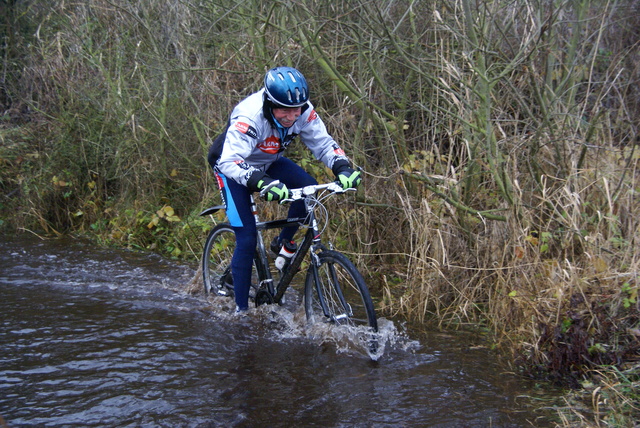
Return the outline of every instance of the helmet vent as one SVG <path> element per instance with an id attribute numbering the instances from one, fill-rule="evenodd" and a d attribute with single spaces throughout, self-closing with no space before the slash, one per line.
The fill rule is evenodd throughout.
<path id="1" fill-rule="evenodd" d="M 269 99 L 276 104 L 285 107 L 300 107 L 308 102 L 309 94 L 307 83 L 303 75 L 297 70 L 290 67 L 278 67 L 269 70 L 265 76 L 264 82 L 266 94 Z"/>

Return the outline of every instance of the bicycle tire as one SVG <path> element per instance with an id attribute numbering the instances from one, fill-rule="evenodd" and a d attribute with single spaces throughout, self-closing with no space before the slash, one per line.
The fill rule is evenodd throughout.
<path id="1" fill-rule="evenodd" d="M 362 276 L 353 263 L 344 254 L 331 250 L 325 250 L 318 254 L 319 261 L 317 281 L 312 266 L 309 267 L 305 282 L 305 310 L 308 323 L 323 322 L 332 322 L 339 325 L 360 326 L 369 326 L 374 332 L 378 331 L 377 319 L 370 293 Z"/>
<path id="2" fill-rule="evenodd" d="M 206 240 L 203 252 L 202 265 L 204 289 L 205 293 L 212 293 L 224 296 L 233 296 L 233 282 L 231 274 L 231 262 L 236 246 L 236 240 L 235 233 L 229 223 L 221 223 L 214 227 L 210 232 Z M 251 282 L 254 287 L 259 283 L 255 259 L 254 260 L 252 271 Z"/>

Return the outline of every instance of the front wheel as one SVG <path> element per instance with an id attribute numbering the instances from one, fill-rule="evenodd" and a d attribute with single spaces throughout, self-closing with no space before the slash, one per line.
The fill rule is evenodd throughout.
<path id="1" fill-rule="evenodd" d="M 221 223 L 212 229 L 206 240 L 203 252 L 202 262 L 204 289 L 205 293 L 212 293 L 225 296 L 229 296 L 233 295 L 233 280 L 231 272 L 231 262 L 236 246 L 236 238 L 235 233 L 229 223 Z M 254 288 L 259 283 L 255 260 L 252 269 L 251 283 Z"/>
<path id="2" fill-rule="evenodd" d="M 308 322 L 312 323 L 322 321 L 331 322 L 339 325 L 360 326 L 369 326 L 374 332 L 378 331 L 377 320 L 372 300 L 368 289 L 362 276 L 352 262 L 344 255 L 336 251 L 326 250 L 318 254 L 319 265 L 316 270 L 313 265 L 308 268 L 305 284 L 305 309 Z"/>

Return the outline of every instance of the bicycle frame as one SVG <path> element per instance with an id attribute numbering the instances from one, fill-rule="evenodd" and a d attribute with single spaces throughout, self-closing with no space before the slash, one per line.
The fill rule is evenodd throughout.
<path id="1" fill-rule="evenodd" d="M 309 322 L 327 322 L 354 327 L 366 326 L 378 332 L 375 307 L 364 279 L 354 264 L 345 255 L 322 243 L 321 236 L 328 225 L 329 211 L 324 201 L 331 195 L 356 190 L 343 188 L 338 184 L 334 182 L 289 190 L 291 195 L 281 203 L 304 200 L 305 216 L 264 221 L 260 220 L 254 195 L 250 195 L 250 207 L 256 226 L 256 246 L 253 259 L 252 288 L 256 287 L 255 281 L 257 276 L 257 289 L 253 298 L 256 306 L 264 304 L 283 304 L 285 293 L 299 270 L 305 257 L 309 254 L 309 263 L 304 281 L 304 308 Z M 203 277 L 206 293 L 214 290 L 220 295 L 229 295 L 228 290 L 235 286 L 228 275 L 236 241 L 230 235 L 235 229 L 225 222 L 216 226 L 208 235 L 203 253 Z M 302 227 L 306 229 L 297 250 L 281 271 L 277 281 L 272 271 L 263 231 L 273 229 L 280 230 L 287 227 Z M 226 207 L 214 206 L 203 211 L 200 215 L 208 215 Z M 373 337 L 369 349 L 377 349 L 377 339 Z"/>
<path id="2" fill-rule="evenodd" d="M 317 265 L 313 258 L 313 256 L 317 250 L 322 248 L 320 237 L 317 227 L 317 223 L 313 209 L 310 205 L 309 200 L 305 198 L 305 207 L 307 214 L 305 217 L 290 218 L 267 221 L 260 221 L 257 212 L 257 207 L 253 195 L 251 195 L 251 207 L 256 221 L 258 240 L 256 251 L 257 255 L 256 259 L 259 260 L 258 269 L 261 269 L 260 276 L 266 278 L 261 283 L 266 283 L 267 288 L 275 303 L 280 303 L 283 296 L 300 266 L 306 254 L 311 248 L 312 262 L 313 267 Z M 309 227 L 298 249 L 290 261 L 289 265 L 275 287 L 273 285 L 273 279 L 270 270 L 263 238 L 261 232 L 265 230 L 276 229 L 281 229 L 285 227 L 299 227 L 298 226 Z"/>

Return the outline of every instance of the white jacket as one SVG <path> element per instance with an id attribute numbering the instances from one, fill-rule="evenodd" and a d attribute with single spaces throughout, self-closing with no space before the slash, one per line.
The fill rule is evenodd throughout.
<path id="1" fill-rule="evenodd" d="M 297 135 L 316 157 L 331 169 L 337 160 L 349 161 L 343 151 L 335 141 L 328 133 L 324 124 L 310 103 L 290 128 L 283 128 L 287 135 L 281 135 L 281 131 L 273 127 L 263 113 L 264 88 L 245 99 L 236 106 L 232 112 L 222 151 L 216 166 L 223 175 L 245 186 L 251 175 L 258 171 L 265 172 L 273 162 L 283 155 L 283 151 Z"/>

